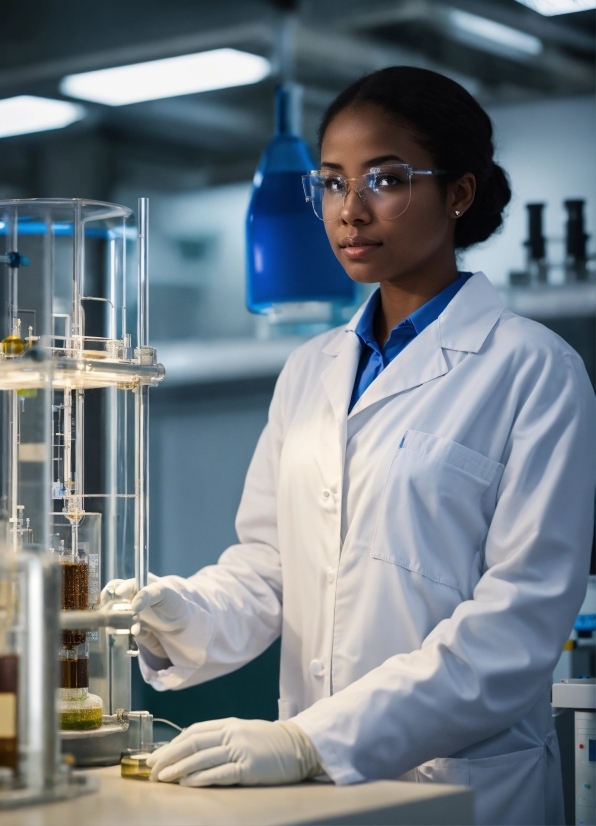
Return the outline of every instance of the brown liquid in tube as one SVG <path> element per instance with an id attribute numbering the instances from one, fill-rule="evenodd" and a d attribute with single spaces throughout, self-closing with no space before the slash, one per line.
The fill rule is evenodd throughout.
<path id="1" fill-rule="evenodd" d="M 18 656 L 14 654 L 1 654 L 0 659 L 0 767 L 8 768 L 16 773 L 18 764 L 17 713 L 18 672 Z"/>

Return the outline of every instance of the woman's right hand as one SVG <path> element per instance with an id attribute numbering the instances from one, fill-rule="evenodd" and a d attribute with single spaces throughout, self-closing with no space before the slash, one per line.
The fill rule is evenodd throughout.
<path id="1" fill-rule="evenodd" d="M 139 621 L 133 624 L 131 632 L 140 646 L 146 648 L 159 659 L 168 659 L 168 655 L 159 639 L 169 634 L 180 630 L 184 627 L 188 613 L 188 607 L 184 599 L 166 578 L 157 577 L 149 573 L 149 585 L 137 592 L 134 579 L 123 580 L 119 579 L 112 580 L 103 588 L 101 601 L 103 605 L 113 596 L 131 600 L 131 609 L 139 615 Z"/>

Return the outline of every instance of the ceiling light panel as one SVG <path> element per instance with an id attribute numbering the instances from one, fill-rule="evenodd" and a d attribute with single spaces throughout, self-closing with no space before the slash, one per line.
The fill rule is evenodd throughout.
<path id="1" fill-rule="evenodd" d="M 264 79 L 270 72 L 270 63 L 264 57 L 230 48 L 224 48 L 215 50 L 65 76 L 60 85 L 61 92 L 69 96 L 112 106 L 118 106 L 156 99 L 173 97 L 212 90 L 252 84 Z"/>
<path id="2" fill-rule="evenodd" d="M 595 9 L 596 7 L 596 0 L 518 0 L 516 1 L 545 16 L 554 16 Z"/>
<path id="3" fill-rule="evenodd" d="M 25 95 L 0 100 L 0 138 L 51 130 L 63 128 L 84 117 L 85 111 L 82 106 L 66 101 Z"/>
<path id="4" fill-rule="evenodd" d="M 542 53 L 543 45 L 540 39 L 519 30 L 480 16 L 456 9 L 452 9 L 448 15 L 449 22 L 453 28 L 466 36 L 466 41 L 472 45 L 479 45 L 478 40 L 496 47 L 498 51 L 515 52 L 533 56 Z"/>

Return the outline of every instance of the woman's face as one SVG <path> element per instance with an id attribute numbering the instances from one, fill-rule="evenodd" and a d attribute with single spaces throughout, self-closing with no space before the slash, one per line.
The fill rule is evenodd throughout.
<path id="1" fill-rule="evenodd" d="M 386 221 L 375 216 L 353 190 L 349 191 L 339 218 L 324 225 L 333 250 L 350 278 L 360 283 L 399 282 L 410 276 L 418 276 L 446 259 L 454 262 L 453 238 L 456 208 L 463 212 L 472 201 L 474 192 L 474 178 L 470 174 L 447 188 L 447 195 L 434 176 L 413 175 L 411 186 L 411 199 L 408 207 L 400 217 Z M 336 172 L 346 178 L 355 178 L 367 172 L 372 167 L 395 163 L 406 163 L 416 168 L 435 169 L 436 164 L 430 153 L 416 142 L 409 131 L 381 108 L 372 104 L 360 104 L 343 110 L 332 120 L 325 132 L 321 148 L 321 169 L 327 172 Z"/>

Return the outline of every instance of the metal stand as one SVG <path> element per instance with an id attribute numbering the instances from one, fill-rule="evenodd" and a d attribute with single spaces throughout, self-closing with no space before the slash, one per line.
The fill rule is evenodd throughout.
<path id="1" fill-rule="evenodd" d="M 70 799 L 99 790 L 99 784 L 97 779 L 81 773 L 65 773 L 63 782 L 58 782 L 51 786 L 39 789 L 32 787 L 2 791 L 0 795 L 0 811 L 15 808 Z"/>

